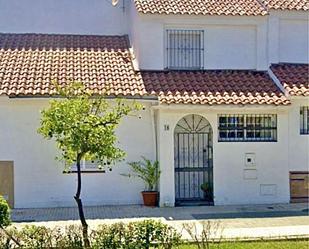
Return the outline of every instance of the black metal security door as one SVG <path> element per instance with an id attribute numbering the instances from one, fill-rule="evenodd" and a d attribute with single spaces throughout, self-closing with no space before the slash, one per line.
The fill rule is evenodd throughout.
<path id="1" fill-rule="evenodd" d="M 185 117 L 179 121 L 175 129 L 174 137 L 175 149 L 175 187 L 176 203 L 180 204 L 184 202 L 198 202 L 205 201 L 212 202 L 213 174 L 212 151 L 212 132 L 210 124 L 204 117 L 192 114 Z M 204 192 L 201 188 L 202 184 L 206 185 L 211 191 L 211 197 Z"/>

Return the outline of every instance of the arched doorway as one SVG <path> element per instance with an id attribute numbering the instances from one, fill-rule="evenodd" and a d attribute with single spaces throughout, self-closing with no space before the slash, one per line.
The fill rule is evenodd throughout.
<path id="1" fill-rule="evenodd" d="M 191 114 L 182 118 L 177 124 L 174 131 L 174 156 L 175 178 L 175 197 L 176 205 L 191 203 L 200 203 L 213 204 L 213 157 L 212 153 L 213 135 L 211 126 L 207 119 L 199 115 Z M 203 184 L 204 191 L 200 188 Z"/>

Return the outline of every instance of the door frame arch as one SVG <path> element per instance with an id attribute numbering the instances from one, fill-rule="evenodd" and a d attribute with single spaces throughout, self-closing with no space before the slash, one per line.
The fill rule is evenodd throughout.
<path id="1" fill-rule="evenodd" d="M 177 121 L 173 131 L 174 141 L 174 162 L 175 194 L 175 202 L 179 205 L 184 204 L 187 202 L 204 202 L 208 204 L 213 204 L 213 130 L 211 125 L 207 118 L 202 115 L 193 113 L 185 115 Z M 203 183 L 207 183 L 211 189 L 211 196 L 206 197 L 206 196 L 199 186 Z"/>

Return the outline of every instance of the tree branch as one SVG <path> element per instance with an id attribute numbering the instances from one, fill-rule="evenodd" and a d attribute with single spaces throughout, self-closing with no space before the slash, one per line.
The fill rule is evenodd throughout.
<path id="1" fill-rule="evenodd" d="M 16 245 L 20 247 L 21 245 L 12 235 L 5 230 L 5 228 L 0 225 L 0 228 L 9 239 L 13 241 Z"/>

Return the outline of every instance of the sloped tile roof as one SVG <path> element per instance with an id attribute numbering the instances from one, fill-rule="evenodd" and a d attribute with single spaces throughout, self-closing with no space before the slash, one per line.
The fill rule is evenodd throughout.
<path id="1" fill-rule="evenodd" d="M 52 81 L 54 80 L 63 85 L 73 81 L 80 81 L 86 84 L 88 88 L 99 94 L 108 88 L 107 95 L 138 95 L 143 96 L 146 92 L 139 73 L 137 73 L 133 70 L 129 50 L 128 40 L 126 36 L 95 36 L 63 35 L 29 34 L 0 34 L 0 95 L 4 94 L 9 96 L 20 95 L 47 95 L 54 94 L 55 90 Z"/>
<path id="2" fill-rule="evenodd" d="M 292 96 L 309 96 L 309 64 L 275 64 L 271 65 L 271 67 L 272 72 L 273 72 L 282 84 L 288 93 Z"/>
<path id="3" fill-rule="evenodd" d="M 267 104 L 282 105 L 289 104 L 289 102 L 270 79 L 266 72 L 238 71 L 190 71 L 152 72 L 146 71 L 138 72 L 134 70 L 129 50 L 129 42 L 126 36 L 89 36 L 67 35 L 23 34 L 0 34 L 0 95 L 6 95 L 11 97 L 20 96 L 49 96 L 56 93 L 52 81 L 56 80 L 62 86 L 76 80 L 82 82 L 96 94 L 105 94 L 113 96 L 133 96 L 138 97 L 151 96 L 159 99 L 161 103 L 170 104 L 174 103 L 211 104 Z"/>
<path id="4" fill-rule="evenodd" d="M 309 10 L 309 4 L 308 0 L 262 0 L 262 2 L 268 9 L 281 10 L 302 10 L 306 11 Z"/>
<path id="5" fill-rule="evenodd" d="M 178 14 L 201 15 L 228 15 L 249 16 L 266 15 L 267 11 L 265 7 L 257 0 L 135 0 L 135 5 L 138 12 L 146 14 Z"/>
<path id="6" fill-rule="evenodd" d="M 281 91 L 277 87 L 266 72 L 240 71 L 221 71 L 216 70 L 212 71 L 196 71 L 186 72 L 182 71 L 160 72 L 142 72 L 143 81 L 148 92 L 158 95 L 161 103 L 172 104 L 215 104 L 262 104 L 285 105 L 290 103 Z"/>

